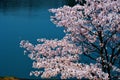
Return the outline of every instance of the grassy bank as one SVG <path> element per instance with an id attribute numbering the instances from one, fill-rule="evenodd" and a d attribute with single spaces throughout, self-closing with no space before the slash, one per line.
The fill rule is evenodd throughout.
<path id="1" fill-rule="evenodd" d="M 28 80 L 30 79 L 19 78 L 7 76 L 3 77 L 0 77 L 0 80 Z"/>

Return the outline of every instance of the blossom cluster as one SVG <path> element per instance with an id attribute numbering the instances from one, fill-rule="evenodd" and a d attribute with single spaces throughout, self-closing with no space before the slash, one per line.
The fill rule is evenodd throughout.
<path id="1" fill-rule="evenodd" d="M 53 39 L 55 40 L 39 39 L 37 40 L 39 43 L 35 45 L 32 44 L 28 41 L 22 40 L 20 44 L 21 47 L 26 49 L 26 51 L 23 51 L 28 53 L 29 58 L 33 60 L 33 68 L 38 69 L 37 71 L 31 71 L 30 75 L 40 76 L 43 78 L 49 78 L 54 77 L 59 75 L 61 79 L 66 79 L 73 78 L 80 79 L 84 78 L 95 79 L 101 79 L 108 80 L 110 76 L 111 73 L 108 74 L 103 72 L 103 69 L 112 69 L 107 67 L 111 67 L 118 61 L 114 61 L 120 58 L 119 55 L 120 49 L 119 44 L 120 46 L 120 0 L 86 0 L 86 4 L 82 5 L 78 4 L 72 7 L 66 5 L 62 7 L 55 9 L 50 9 L 49 11 L 55 14 L 51 17 L 51 21 L 58 26 L 64 27 L 64 32 L 67 34 L 61 40 Z M 89 55 L 93 53 L 98 53 L 99 57 L 97 57 L 93 60 L 95 60 L 98 62 L 102 65 L 102 67 L 97 64 L 89 64 L 91 65 L 83 64 L 79 63 L 81 54 L 85 54 L 91 58 L 93 59 L 93 58 Z M 114 65 L 113 70 L 120 71 L 120 69 L 115 66 Z M 80 0 L 75 0 L 78 1 L 82 1 Z"/>
<path id="2" fill-rule="evenodd" d="M 60 78 L 63 79 L 68 79 L 73 78 L 80 79 L 84 78 L 89 79 L 101 79 L 108 80 L 108 74 L 107 74 L 103 72 L 102 71 L 101 69 L 96 66 L 98 65 L 92 65 L 94 64 L 87 65 L 78 63 L 74 63 L 72 62 L 66 61 L 66 58 L 62 58 L 62 60 L 59 56 L 59 58 L 57 57 L 52 60 L 51 58 L 50 61 L 43 61 L 44 65 L 46 65 L 45 68 L 44 72 L 42 72 L 42 75 L 39 73 L 41 73 L 41 71 L 35 71 L 35 72 L 33 71 L 29 74 L 34 75 L 38 77 L 40 75 L 41 75 L 42 78 L 49 78 L 54 77 L 60 74 L 61 74 Z M 42 65 L 41 63 L 40 65 Z"/>
<path id="3" fill-rule="evenodd" d="M 66 38 L 62 39 L 64 40 L 52 40 L 40 39 L 36 40 L 40 42 L 40 44 L 35 45 L 35 46 L 28 41 L 24 41 L 24 40 L 20 42 L 21 47 L 26 48 L 27 51 L 31 53 L 27 55 L 33 60 L 34 60 L 33 64 L 33 68 L 38 69 L 40 70 L 36 71 L 32 71 L 31 70 L 30 75 L 41 76 L 43 78 L 49 78 L 57 76 L 59 74 L 61 74 L 61 79 L 77 78 L 78 79 L 86 78 L 93 79 L 108 79 L 108 74 L 104 73 L 98 66 L 98 65 L 91 64 L 91 65 L 82 64 L 78 63 L 79 57 L 79 56 L 81 53 L 80 48 L 75 46 L 75 45 L 66 40 Z M 43 69 L 45 70 L 42 70 Z"/>
<path id="4" fill-rule="evenodd" d="M 84 6 L 78 4 L 72 7 L 66 6 L 61 7 L 63 8 L 53 9 L 48 10 L 53 13 L 55 13 L 55 15 L 53 16 L 51 16 L 51 21 L 55 24 L 59 26 L 62 26 L 66 28 L 66 32 L 71 32 L 71 34 L 74 34 L 74 37 L 79 36 L 79 39 L 83 39 L 80 37 L 81 35 L 85 37 L 86 39 L 87 40 L 93 43 L 94 42 L 97 40 L 99 33 L 96 32 L 101 31 L 102 31 L 103 36 L 104 36 L 108 35 L 108 31 L 110 35 L 113 31 L 115 31 L 120 32 L 120 13 L 119 15 L 120 7 L 120 1 L 118 0 L 112 1 L 114 0 L 88 0 L 86 2 L 88 3 L 84 4 Z"/>
<path id="5" fill-rule="evenodd" d="M 21 41 L 20 45 L 25 48 L 26 48 L 28 52 L 29 51 L 33 54 L 30 54 L 31 58 L 33 58 L 33 57 L 38 55 L 42 57 L 48 57 L 49 58 L 55 56 L 65 56 L 67 54 L 71 54 L 69 55 L 76 54 L 81 54 L 81 49 L 80 51 L 81 48 L 76 46 L 76 45 L 71 43 L 67 40 L 66 39 L 58 40 L 57 39 L 53 40 L 40 39 L 36 40 L 40 42 L 41 43 L 45 43 L 43 44 L 38 44 L 34 46 L 35 45 L 33 45 L 28 41 L 23 41 L 25 40 Z"/>

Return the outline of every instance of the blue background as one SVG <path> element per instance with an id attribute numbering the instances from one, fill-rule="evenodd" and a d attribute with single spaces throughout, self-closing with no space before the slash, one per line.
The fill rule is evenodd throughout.
<path id="1" fill-rule="evenodd" d="M 56 8 L 64 5 L 65 3 L 64 1 L 60 0 L 47 0 L 49 1 L 43 0 L 0 0 L 0 76 L 13 76 L 23 78 L 33 78 L 29 76 L 29 73 L 32 69 L 32 62 L 28 57 L 23 54 L 24 49 L 20 48 L 20 46 L 19 44 L 21 40 L 29 40 L 30 42 L 35 44 L 37 42 L 36 39 L 41 38 L 53 39 L 56 38 L 60 39 L 64 36 L 63 29 L 64 28 L 58 28 L 50 21 L 50 17 L 51 13 L 48 12 L 48 9 L 52 8 Z"/>

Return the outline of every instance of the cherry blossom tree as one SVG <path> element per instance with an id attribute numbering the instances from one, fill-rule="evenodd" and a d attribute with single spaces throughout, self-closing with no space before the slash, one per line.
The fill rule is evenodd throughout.
<path id="1" fill-rule="evenodd" d="M 43 78 L 49 78 L 53 77 L 60 76 L 61 79 L 67 79 L 71 78 L 82 79 L 84 78 L 89 79 L 106 79 L 104 80 L 111 79 L 116 79 L 120 78 L 120 0 L 86 0 L 84 5 L 83 3 L 83 5 L 78 4 L 72 7 L 66 5 L 62 7 L 55 9 L 50 9 L 49 11 L 53 13 L 55 15 L 51 16 L 51 21 L 58 26 L 63 27 L 64 27 L 64 32 L 67 34 L 61 40 L 53 39 L 55 40 L 39 39 L 37 40 L 39 43 L 35 45 L 32 44 L 28 41 L 22 40 L 20 44 L 21 46 L 22 47 L 26 49 L 25 53 L 27 52 L 29 57 L 33 60 L 33 68 L 39 69 L 38 70 L 30 72 L 30 75 L 40 76 Z M 87 63 L 80 63 L 81 58 L 79 57 L 82 55 L 86 56 L 91 59 L 95 61 L 95 63 L 85 64 Z M 81 0 L 77 0 L 75 1 L 81 2 Z"/>

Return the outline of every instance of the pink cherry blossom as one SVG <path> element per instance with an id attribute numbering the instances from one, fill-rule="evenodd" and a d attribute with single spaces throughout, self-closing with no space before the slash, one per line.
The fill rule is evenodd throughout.
<path id="1" fill-rule="evenodd" d="M 25 53 L 28 52 L 28 57 L 33 60 L 33 68 L 38 69 L 38 71 L 33 71 L 29 74 L 31 75 L 35 75 L 36 77 L 40 76 L 43 78 L 48 78 L 55 77 L 60 74 L 59 78 L 64 79 L 74 78 L 81 79 L 85 78 L 90 79 L 97 79 L 95 80 L 101 79 L 105 80 L 112 79 L 117 79 L 119 78 L 120 72 L 120 43 L 120 0 L 86 0 L 86 4 L 85 2 L 84 5 L 81 5 L 77 4 L 72 7 L 66 5 L 62 7 L 55 9 L 53 8 L 49 10 L 51 12 L 55 15 L 51 16 L 51 21 L 55 24 L 60 27 L 64 27 L 64 31 L 66 35 L 60 40 L 56 39 L 50 40 L 44 39 L 36 39 L 39 43 L 35 45 L 32 44 L 28 41 L 23 40 L 21 41 L 20 46 L 26 49 Z M 82 60 L 80 56 L 82 56 L 82 54 L 95 61 L 95 64 L 90 63 L 92 64 L 79 63 L 79 61 L 83 61 Z M 81 2 L 83 0 L 76 0 L 77 2 Z M 115 77 L 115 76 L 119 76 L 116 78 Z M 97 54 L 97 56 L 93 55 Z"/>

